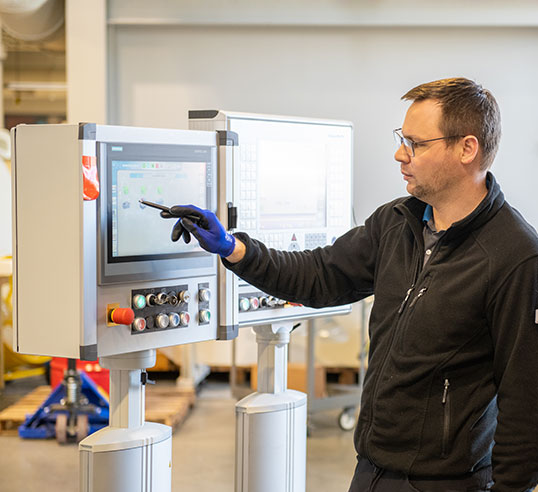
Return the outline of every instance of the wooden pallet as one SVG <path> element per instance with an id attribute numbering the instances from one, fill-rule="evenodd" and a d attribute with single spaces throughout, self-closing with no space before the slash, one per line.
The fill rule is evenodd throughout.
<path id="1" fill-rule="evenodd" d="M 252 366 L 235 366 L 236 372 L 236 384 L 241 385 L 246 383 L 250 377 L 251 373 Z M 213 373 L 227 373 L 229 374 L 231 370 L 231 366 L 227 365 L 222 365 L 218 366 L 214 365 L 210 365 L 210 371 Z"/>
<path id="2" fill-rule="evenodd" d="M 165 424 L 171 427 L 174 431 L 184 422 L 195 402 L 196 396 L 195 390 L 190 388 L 164 387 L 160 387 L 157 385 L 148 385 L 146 388 L 146 408 L 145 417 L 147 421 Z"/>
<path id="3" fill-rule="evenodd" d="M 355 367 L 327 367 L 323 366 L 324 373 L 328 375 L 332 375 L 337 377 L 338 384 L 350 385 L 357 384 L 359 368 Z M 246 384 L 252 375 L 252 370 L 254 366 L 236 366 L 236 384 L 241 385 Z M 210 366 L 211 372 L 218 373 L 229 373 L 231 369 L 231 366 L 221 365 L 219 366 Z M 301 364 L 295 364 L 291 363 L 289 367 L 294 366 L 298 366 Z"/>
<path id="4" fill-rule="evenodd" d="M 145 417 L 147 421 L 161 423 L 171 426 L 174 431 L 184 422 L 195 402 L 196 395 L 194 390 L 189 388 L 163 387 L 148 385 L 146 389 L 146 410 Z M 0 435 L 17 435 L 18 427 L 23 423 L 27 416 L 33 414 L 49 395 L 51 391 L 50 386 L 39 386 L 12 405 L 0 412 Z"/>
<path id="5" fill-rule="evenodd" d="M 24 421 L 27 415 L 33 414 L 49 395 L 51 390 L 50 386 L 46 385 L 38 387 L 23 397 L 15 403 L 6 408 L 0 412 L 0 434 L 7 435 L 17 435 L 17 429 Z"/>
<path id="6" fill-rule="evenodd" d="M 336 375 L 338 379 L 338 384 L 350 385 L 357 384 L 358 379 L 358 375 L 359 369 L 354 367 L 326 367 L 325 370 L 328 375 Z"/>

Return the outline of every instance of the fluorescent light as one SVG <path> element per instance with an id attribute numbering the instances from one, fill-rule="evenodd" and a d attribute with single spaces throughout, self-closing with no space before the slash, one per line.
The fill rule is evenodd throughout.
<path id="1" fill-rule="evenodd" d="M 14 81 L 12 82 L 8 82 L 5 86 L 6 89 L 16 91 L 38 91 L 61 92 L 65 92 L 67 89 L 67 84 L 64 82 L 30 82 L 32 81 L 18 82 Z"/>

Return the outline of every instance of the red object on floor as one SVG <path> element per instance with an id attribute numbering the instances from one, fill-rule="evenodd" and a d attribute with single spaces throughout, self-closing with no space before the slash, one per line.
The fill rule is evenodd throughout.
<path id="1" fill-rule="evenodd" d="M 76 370 L 83 371 L 99 386 L 109 395 L 109 370 L 101 367 L 98 363 L 98 361 L 86 361 L 76 360 Z M 50 363 L 50 371 L 51 387 L 54 388 L 63 380 L 64 373 L 68 366 L 66 358 L 53 357 Z"/>

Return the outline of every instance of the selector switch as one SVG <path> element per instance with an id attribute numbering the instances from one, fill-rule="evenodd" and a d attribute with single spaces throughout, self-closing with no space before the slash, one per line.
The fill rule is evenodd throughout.
<path id="1" fill-rule="evenodd" d="M 156 296 L 152 293 L 146 295 L 146 301 L 148 306 L 155 306 L 156 304 Z"/>
<path id="2" fill-rule="evenodd" d="M 267 300 L 267 306 L 273 308 L 271 307 L 275 307 L 277 304 L 277 299 L 272 296 L 270 296 Z"/>
<path id="3" fill-rule="evenodd" d="M 169 321 L 170 327 L 174 328 L 178 326 L 179 326 L 181 319 L 180 321 L 180 316 L 178 313 L 174 312 L 170 313 L 169 312 L 168 318 L 169 316 Z"/>
<path id="4" fill-rule="evenodd" d="M 175 292 L 169 292 L 167 295 L 167 302 L 172 306 L 176 306 L 179 302 L 179 300 Z"/>
<path id="5" fill-rule="evenodd" d="M 199 322 L 202 323 L 209 323 L 211 315 L 210 311 L 205 309 L 199 311 Z"/>
<path id="6" fill-rule="evenodd" d="M 163 305 L 167 303 L 168 299 L 168 295 L 164 292 L 160 292 L 156 297 L 156 299 L 155 301 L 157 305 Z"/>
<path id="7" fill-rule="evenodd" d="M 209 302 L 211 295 L 211 293 L 209 289 L 200 289 L 198 295 L 200 303 L 201 302 Z"/>
<path id="8" fill-rule="evenodd" d="M 190 300 L 190 292 L 187 290 L 183 290 L 185 291 L 181 291 L 178 296 L 181 302 L 188 303 Z"/>
<path id="9" fill-rule="evenodd" d="M 155 319 L 156 327 L 162 329 L 166 328 L 170 325 L 170 320 L 169 316 L 163 313 L 157 315 Z"/>

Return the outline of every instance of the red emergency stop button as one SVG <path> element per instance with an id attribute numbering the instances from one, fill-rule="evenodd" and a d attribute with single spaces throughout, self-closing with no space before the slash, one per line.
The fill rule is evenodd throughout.
<path id="1" fill-rule="evenodd" d="M 113 323 L 125 325 L 129 325 L 133 323 L 135 316 L 134 311 L 130 308 L 116 308 L 111 311 L 110 318 Z"/>

